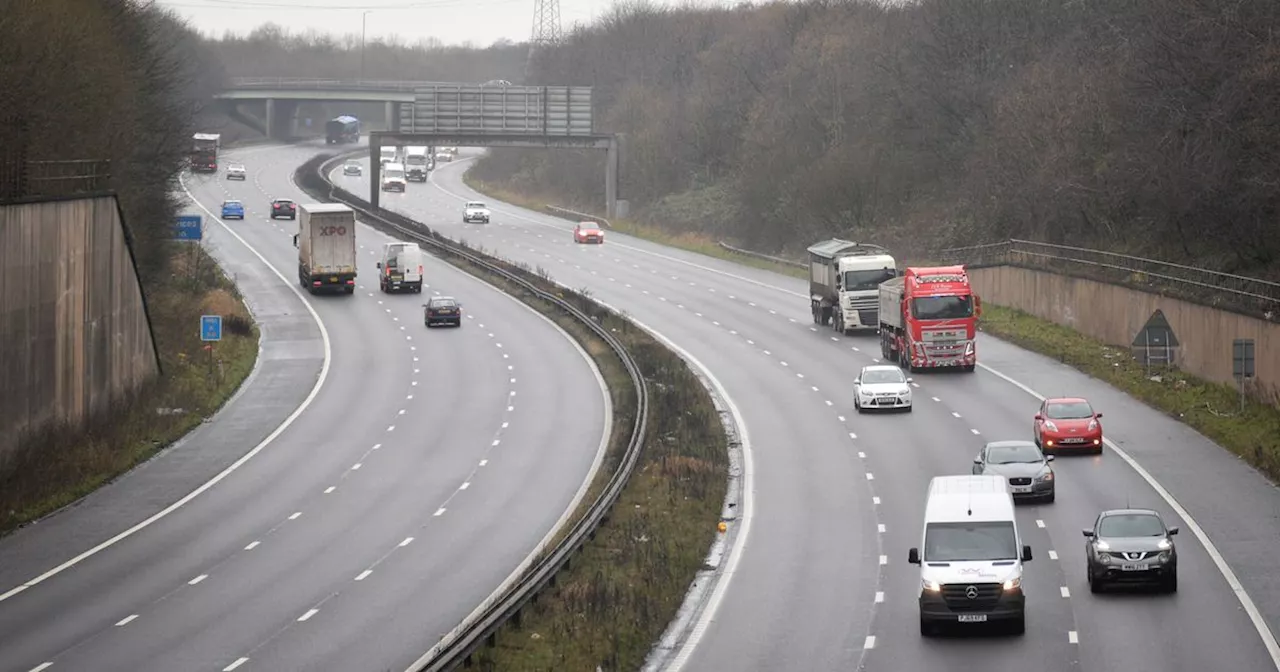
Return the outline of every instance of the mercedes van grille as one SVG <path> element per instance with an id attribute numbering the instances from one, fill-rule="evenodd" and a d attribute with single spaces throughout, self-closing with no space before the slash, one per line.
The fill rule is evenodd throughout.
<path id="1" fill-rule="evenodd" d="M 942 591 L 943 597 L 948 608 L 953 611 L 987 611 L 994 607 L 1002 594 L 1003 586 L 999 583 L 956 583 L 942 585 Z M 970 594 L 975 594 L 971 599 Z"/>

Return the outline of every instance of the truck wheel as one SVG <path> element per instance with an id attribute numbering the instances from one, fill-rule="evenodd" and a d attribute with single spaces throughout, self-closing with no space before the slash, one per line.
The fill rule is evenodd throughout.
<path id="1" fill-rule="evenodd" d="M 347 294 L 354 294 L 355 288 L 354 286 L 346 286 L 343 291 Z"/>

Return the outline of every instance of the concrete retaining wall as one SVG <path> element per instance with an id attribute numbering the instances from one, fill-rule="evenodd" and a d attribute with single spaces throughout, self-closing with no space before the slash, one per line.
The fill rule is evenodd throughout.
<path id="1" fill-rule="evenodd" d="M 1269 322 L 1176 299 L 1168 298 L 1116 285 L 1011 266 L 969 268 L 971 282 L 984 301 L 1017 309 L 1071 328 L 1107 343 L 1123 347 L 1129 346 L 1156 309 L 1163 312 L 1180 344 L 1176 362 L 1180 369 L 1207 380 L 1235 385 L 1232 370 L 1232 341 L 1238 338 L 1254 339 L 1258 388 L 1274 391 L 1280 383 L 1280 326 Z"/>
<path id="2" fill-rule="evenodd" d="M 100 196 L 0 206 L 0 469 L 7 461 L 23 436 L 57 423 L 79 424 L 156 376 L 160 369 L 149 320 L 115 196 Z"/>

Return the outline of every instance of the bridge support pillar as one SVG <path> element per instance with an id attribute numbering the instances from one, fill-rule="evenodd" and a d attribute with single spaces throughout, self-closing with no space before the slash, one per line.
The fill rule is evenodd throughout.
<path id="1" fill-rule="evenodd" d="M 606 217 L 613 218 L 617 216 L 617 205 L 618 175 L 620 160 L 620 142 L 619 135 L 615 134 L 610 137 L 607 148 L 605 181 Z"/>
<path id="2" fill-rule="evenodd" d="M 400 103 L 396 101 L 385 101 L 385 108 L 386 130 L 391 131 L 400 131 Z"/>
<path id="3" fill-rule="evenodd" d="M 270 139 L 274 139 L 277 137 L 276 130 L 276 100 L 268 98 L 265 102 L 265 135 Z"/>
<path id="4" fill-rule="evenodd" d="M 380 202 L 381 166 L 380 160 L 381 148 L 382 145 L 380 137 L 370 134 L 369 139 L 370 181 L 369 179 L 370 193 L 369 201 L 375 213 L 380 209 Z"/>

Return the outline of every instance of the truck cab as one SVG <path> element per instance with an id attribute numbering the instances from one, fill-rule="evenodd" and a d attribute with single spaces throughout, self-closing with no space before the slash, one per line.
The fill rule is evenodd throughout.
<path id="1" fill-rule="evenodd" d="M 974 293 L 963 265 L 933 267 L 908 267 L 903 275 L 882 283 L 879 290 L 881 347 L 883 359 L 896 362 L 910 371 L 937 368 L 960 368 L 968 373 L 974 371 L 977 363 L 976 342 L 977 320 L 981 310 L 980 298 Z"/>
<path id="2" fill-rule="evenodd" d="M 1005 624 L 1017 635 L 1025 632 L 1025 596 L 1023 590 L 1023 563 L 1033 560 L 1031 548 L 1021 543 L 1012 497 L 1007 480 L 1001 475 L 958 475 L 936 477 L 931 480 L 928 491 L 920 546 L 908 549 L 908 562 L 920 566 L 918 593 L 920 632 L 929 637 L 940 626 L 972 627 L 977 624 Z"/>
<path id="3" fill-rule="evenodd" d="M 881 246 L 832 238 L 808 247 L 810 261 L 811 310 L 815 324 L 830 326 L 835 330 L 847 334 L 855 331 L 876 329 L 879 325 L 879 307 L 878 288 L 881 283 L 897 276 L 896 260 Z"/>

